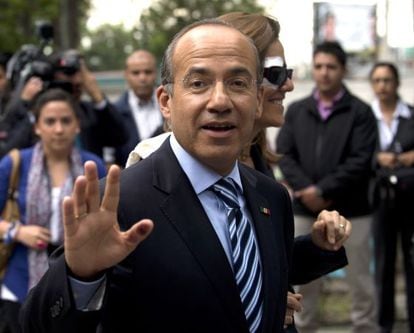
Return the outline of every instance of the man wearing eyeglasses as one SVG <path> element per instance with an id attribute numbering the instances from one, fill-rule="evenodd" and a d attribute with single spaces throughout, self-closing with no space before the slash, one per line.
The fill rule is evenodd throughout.
<path id="1" fill-rule="evenodd" d="M 286 113 L 286 119 L 277 138 L 277 151 L 283 156 L 280 162 L 280 167 L 284 177 L 293 192 L 296 235 L 308 234 L 315 217 L 323 209 L 336 210 L 350 220 L 353 226 L 353 232 L 345 245 L 349 263 L 346 273 L 352 297 L 351 315 L 354 333 L 372 333 L 377 332 L 373 282 L 370 272 L 371 256 L 370 241 L 371 222 L 372 218 L 368 200 L 368 183 L 370 176 L 370 164 L 375 145 L 375 119 L 369 106 L 350 93 L 343 82 L 346 72 L 346 54 L 338 42 L 324 42 L 316 47 L 313 54 L 313 63 L 312 74 L 316 85 L 311 95 L 290 105 Z M 300 287 L 296 290 L 303 295 L 303 310 L 296 318 L 296 324 L 300 332 L 316 333 L 318 325 L 316 305 L 321 288 L 321 279 Z"/>
<path id="2" fill-rule="evenodd" d="M 167 49 L 162 68 L 162 84 L 157 90 L 157 98 L 164 117 L 170 121 L 172 133 L 160 148 L 143 161 L 121 172 L 117 166 L 112 166 L 104 183 L 103 197 L 101 202 L 95 164 L 85 163 L 85 175 L 77 178 L 72 196 L 64 200 L 65 241 L 64 256 L 56 253 L 44 278 L 33 290 L 22 310 L 23 332 L 96 332 L 117 332 L 171 332 L 282 333 L 286 307 L 287 283 L 293 239 L 293 218 L 289 196 L 285 188 L 264 175 L 237 162 L 242 149 L 249 142 L 255 121 L 259 116 L 263 93 L 260 87 L 263 71 L 255 45 L 239 31 L 218 20 L 210 20 L 196 23 L 182 30 L 173 40 Z"/>

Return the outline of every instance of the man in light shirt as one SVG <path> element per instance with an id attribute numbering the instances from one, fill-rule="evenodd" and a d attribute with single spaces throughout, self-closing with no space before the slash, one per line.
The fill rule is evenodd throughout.
<path id="1" fill-rule="evenodd" d="M 127 128 L 128 128 L 129 140 L 123 145 L 116 147 L 115 152 L 115 163 L 121 166 L 125 165 L 129 153 L 140 141 L 151 137 L 162 132 L 162 128 L 163 120 L 155 94 L 155 89 L 157 74 L 157 69 L 156 60 L 153 54 L 145 50 L 137 50 L 130 55 L 126 60 L 125 77 L 129 87 L 115 103 L 116 107 L 121 114 Z"/>
<path id="2" fill-rule="evenodd" d="M 102 202 L 99 197 L 99 182 L 93 162 L 85 163 L 85 175 L 77 178 L 72 196 L 66 197 L 63 206 L 65 233 L 64 254 L 55 253 L 50 262 L 50 269 L 38 286 L 33 289 L 21 312 L 23 332 L 135 332 L 171 332 L 282 333 L 284 324 L 288 276 L 290 270 L 293 236 L 293 218 L 289 195 L 284 187 L 266 176 L 236 161 L 253 133 L 254 120 L 260 117 L 263 92 L 261 87 L 263 68 L 253 42 L 237 30 L 218 20 L 196 22 L 178 33 L 167 49 L 163 64 L 162 84 L 156 91 L 163 116 L 171 125 L 172 135 L 156 151 L 141 162 L 120 172 L 118 167 L 112 166 L 105 181 L 101 181 Z M 338 227 L 335 240 L 347 239 L 344 230 Z"/>

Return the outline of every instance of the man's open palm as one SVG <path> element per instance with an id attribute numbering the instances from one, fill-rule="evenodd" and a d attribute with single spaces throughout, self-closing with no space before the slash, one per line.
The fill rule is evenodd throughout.
<path id="1" fill-rule="evenodd" d="M 153 227 L 153 222 L 149 220 L 142 220 L 135 224 L 128 230 L 124 232 L 120 231 L 117 219 L 117 212 L 120 187 L 119 183 L 120 171 L 119 167 L 112 165 L 108 172 L 103 198 L 100 200 L 98 175 L 96 166 L 94 162 L 89 161 L 85 163 L 85 175 L 77 177 L 71 197 L 65 197 L 63 204 L 63 215 L 65 239 L 64 241 L 66 262 L 73 274 L 77 277 L 83 279 L 90 279 L 106 269 L 115 265 L 121 261 L 133 251 L 139 243 L 149 235 Z"/>

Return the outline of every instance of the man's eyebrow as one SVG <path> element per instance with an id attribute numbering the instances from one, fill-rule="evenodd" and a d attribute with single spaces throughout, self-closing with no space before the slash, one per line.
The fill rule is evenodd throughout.
<path id="1" fill-rule="evenodd" d="M 208 69 L 203 67 L 191 67 L 185 75 L 183 79 L 183 81 L 188 80 L 191 76 L 196 74 L 203 75 L 211 74 L 211 70 Z"/>
<path id="2" fill-rule="evenodd" d="M 205 75 L 214 74 L 212 73 L 214 72 L 207 68 L 201 67 L 191 67 L 184 77 L 184 81 L 193 75 L 197 74 L 201 75 Z M 252 75 L 248 69 L 244 67 L 238 66 L 230 68 L 229 73 L 231 76 L 237 75 L 249 76 L 251 79 Z"/>
<path id="3" fill-rule="evenodd" d="M 230 70 L 231 75 L 240 75 L 252 77 L 252 75 L 250 71 L 246 68 L 245 67 L 241 67 L 237 66 L 239 67 L 235 67 Z"/>

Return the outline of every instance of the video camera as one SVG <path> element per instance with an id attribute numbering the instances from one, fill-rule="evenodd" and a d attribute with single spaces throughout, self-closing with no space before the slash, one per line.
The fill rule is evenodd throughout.
<path id="1" fill-rule="evenodd" d="M 53 27 L 50 23 L 41 21 L 36 23 L 36 32 L 40 39 L 40 45 L 38 46 L 31 44 L 23 45 L 11 58 L 8 63 L 7 70 L 7 77 L 13 90 L 21 90 L 23 86 L 30 77 L 37 76 L 45 82 L 50 82 L 53 78 L 53 67 L 48 60 L 46 55 L 44 53 L 44 49 L 53 38 Z"/>
<path id="2" fill-rule="evenodd" d="M 55 88 L 60 88 L 72 93 L 72 85 L 68 82 L 54 80 L 55 71 L 58 70 L 68 75 L 72 75 L 80 70 L 80 55 L 75 51 L 70 50 L 62 52 L 58 57 L 48 57 L 44 51 L 46 46 L 52 41 L 54 33 L 52 25 L 47 22 L 41 21 L 36 23 L 36 30 L 37 34 L 40 39 L 40 43 L 38 46 L 31 44 L 23 45 L 12 57 L 8 62 L 7 71 L 7 77 L 15 94 L 19 95 L 25 84 L 31 77 L 37 76 L 43 81 L 44 89 Z"/>

